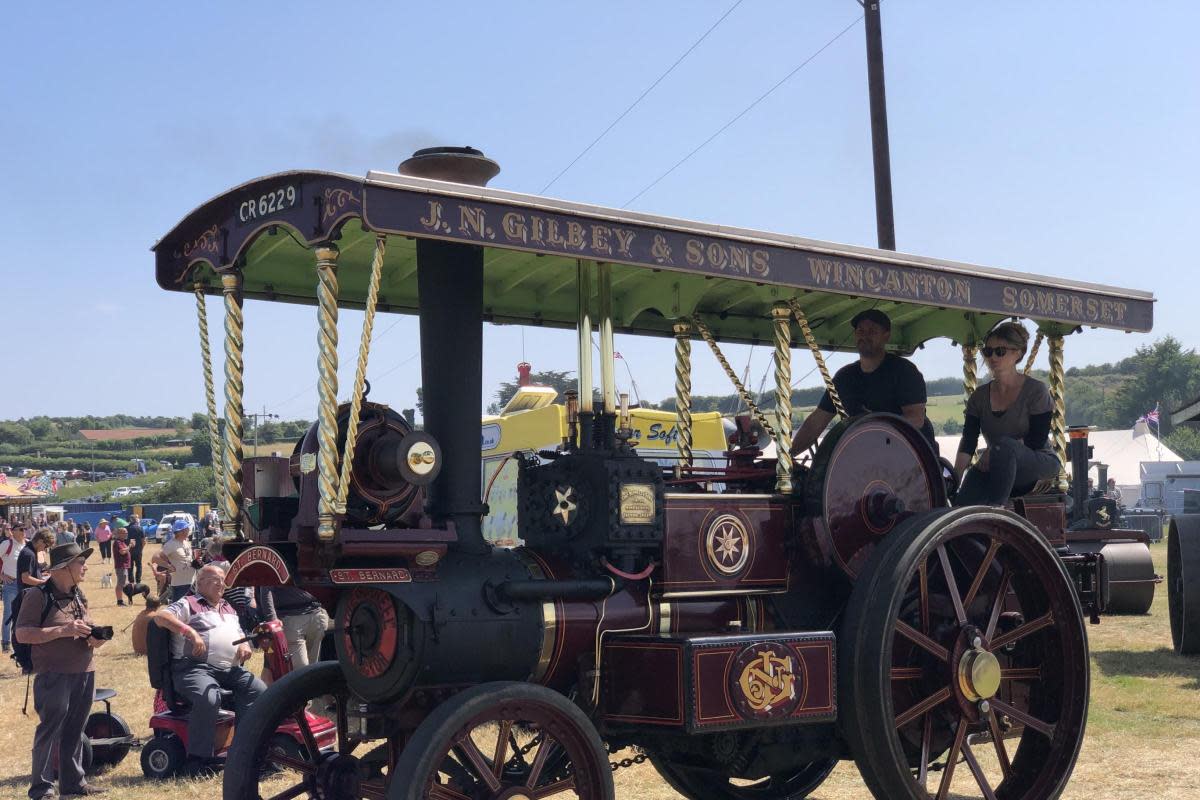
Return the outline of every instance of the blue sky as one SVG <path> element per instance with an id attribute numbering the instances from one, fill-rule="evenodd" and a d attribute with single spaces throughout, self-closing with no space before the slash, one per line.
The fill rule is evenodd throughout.
<path id="1" fill-rule="evenodd" d="M 184 414 L 204 408 L 193 302 L 155 287 L 150 246 L 180 218 L 209 197 L 255 176 L 285 169 L 391 170 L 418 146 L 465 143 L 481 148 L 503 167 L 493 186 L 536 194 L 734 3 L 719 2 L 477 3 L 441 4 L 363 3 L 25 4 L 7 8 L 0 88 L 0 219 L 5 220 L 2 315 L 7 344 L 0 417 L 117 413 Z M 1195 2 L 1017 2 L 984 4 L 885 0 L 882 6 L 898 249 L 908 252 L 1154 291 L 1158 299 L 1155 331 L 1147 337 L 1095 330 L 1067 340 L 1068 366 L 1116 360 L 1168 333 L 1195 347 L 1200 329 L 1191 298 L 1200 162 L 1200 50 L 1193 44 L 1200 16 Z M 876 243 L 863 33 L 860 22 L 784 85 L 630 206 L 638 210 L 857 244 Z M 621 207 L 862 13 L 855 0 L 743 1 L 647 98 L 545 193 L 577 201 Z M 312 419 L 316 407 L 314 310 L 247 304 L 247 408 Z M 490 327 L 486 334 L 484 393 L 511 377 L 522 354 L 540 369 L 574 369 L 572 334 Z M 416 320 L 383 318 L 372 355 L 373 398 L 399 407 L 412 406 L 418 373 Z M 646 400 L 671 396 L 670 343 L 622 338 L 617 341 Z M 959 357 L 947 342 L 932 342 L 916 359 L 928 378 L 959 374 Z M 343 387 L 348 388 L 361 314 L 342 314 Z M 728 393 L 718 365 L 698 351 L 696 393 Z M 761 375 L 770 354 L 732 346 L 730 361 Z M 808 356 L 797 352 L 795 377 L 809 372 Z"/>

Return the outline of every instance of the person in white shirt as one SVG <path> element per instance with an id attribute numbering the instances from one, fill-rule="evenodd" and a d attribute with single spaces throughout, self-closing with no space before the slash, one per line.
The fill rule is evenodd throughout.
<path id="1" fill-rule="evenodd" d="M 185 774 L 197 775 L 214 761 L 214 733 L 220 707 L 220 688 L 232 690 L 239 716 L 266 690 L 265 685 L 242 665 L 252 654 L 248 643 L 234 644 L 244 637 L 236 611 L 221 597 L 225 587 L 225 570 L 209 564 L 199 571 L 196 578 L 196 593 L 186 596 L 154 614 L 154 622 L 171 631 L 172 677 L 175 689 L 192 704 L 188 724 L 188 745 L 189 765 L 185 765 Z"/>
<path id="2" fill-rule="evenodd" d="M 24 523 L 18 521 L 12 528 L 8 539 L 0 543 L 0 574 L 3 584 L 2 593 L 3 599 L 2 650 L 6 653 L 10 651 L 11 644 L 10 635 L 12 621 L 12 611 L 17 598 L 23 588 L 17 580 L 17 565 L 20 554 L 26 545 L 26 528 Z"/>
<path id="3" fill-rule="evenodd" d="M 153 561 L 163 566 L 170 575 L 171 600 L 176 601 L 187 595 L 191 589 L 197 568 L 197 563 L 190 540 L 190 525 L 183 519 L 175 521 L 172 527 L 173 537 L 163 545 L 162 549 L 154 556 Z"/>

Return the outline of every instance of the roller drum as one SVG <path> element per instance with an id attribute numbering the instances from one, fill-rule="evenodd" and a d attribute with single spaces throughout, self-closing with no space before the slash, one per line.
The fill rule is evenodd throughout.
<path id="1" fill-rule="evenodd" d="M 1121 614 L 1146 614 L 1150 610 L 1158 577 L 1155 573 L 1149 547 L 1139 542 L 1119 542 L 1106 544 L 1099 550 L 1104 560 L 1106 579 L 1108 586 L 1106 613 Z"/>
<path id="2" fill-rule="evenodd" d="M 1168 537 L 1168 600 L 1171 631 L 1174 648 L 1179 654 L 1190 655 L 1200 653 L 1200 515 L 1177 515 L 1170 521 Z"/>

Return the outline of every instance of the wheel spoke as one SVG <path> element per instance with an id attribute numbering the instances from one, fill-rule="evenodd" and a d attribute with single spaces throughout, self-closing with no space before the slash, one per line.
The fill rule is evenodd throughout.
<path id="1" fill-rule="evenodd" d="M 921 701 L 908 708 L 905 712 L 896 718 L 895 725 L 897 730 L 938 705 L 951 698 L 951 691 L 947 686 L 943 688 Z"/>
<path id="2" fill-rule="evenodd" d="M 989 569 L 1000 546 L 998 541 L 992 540 L 973 581 L 964 600 L 964 607 L 969 610 L 978 593 Z"/>
<path id="3" fill-rule="evenodd" d="M 993 709 L 1048 737 L 1052 739 L 1055 729 L 1055 725 L 1038 719 L 1023 711 L 993 697 L 991 704 Z"/>
<path id="4" fill-rule="evenodd" d="M 919 771 L 918 780 L 923 791 L 927 792 L 928 765 L 930 758 L 930 752 L 932 741 L 932 716 L 926 715 L 924 722 L 921 746 L 920 764 Z"/>
<path id="5" fill-rule="evenodd" d="M 493 773 L 485 758 L 473 741 L 468 732 L 456 745 L 474 768 L 477 776 L 486 783 L 490 791 L 495 792 L 500 789 L 500 780 Z"/>
<path id="6" fill-rule="evenodd" d="M 923 560 L 920 565 L 919 570 L 920 604 L 920 615 L 921 633 L 928 635 L 930 631 L 930 603 L 928 585 L 928 570 L 926 561 Z"/>
<path id="7" fill-rule="evenodd" d="M 367 800 L 387 800 L 387 787 L 372 783 L 361 783 L 359 786 L 359 791 L 363 798 Z"/>
<path id="8" fill-rule="evenodd" d="M 280 767 L 292 769 L 305 774 L 313 774 L 316 770 L 316 764 L 313 762 L 298 760 L 273 751 L 268 751 L 267 756 L 268 760 Z"/>
<path id="9" fill-rule="evenodd" d="M 512 726 L 512 721 L 508 720 L 502 720 L 500 724 L 496 745 L 495 754 L 492 762 L 493 774 L 498 781 L 502 773 L 505 762 L 505 755 L 509 736 Z"/>
<path id="10" fill-rule="evenodd" d="M 985 637 L 989 642 L 994 633 L 1001 613 L 1003 609 L 1005 599 L 1007 595 L 1010 579 L 1010 575 L 1007 568 L 1003 571 L 990 614 L 987 629 L 985 633 Z"/>
<path id="11" fill-rule="evenodd" d="M 993 651 L 1013 643 L 1037 631 L 1047 627 L 1054 623 L 1053 611 L 1047 613 L 991 640 L 989 647 Z"/>
<path id="12" fill-rule="evenodd" d="M 1042 667 L 1031 667 L 1027 668 L 1001 668 L 1001 680 L 1040 680 L 1042 677 Z"/>
<path id="13" fill-rule="evenodd" d="M 958 589 L 946 547 L 942 544 L 938 546 L 937 551 L 943 571 L 949 594 L 954 606 L 957 621 L 959 625 L 965 625 L 967 621 L 966 615 L 961 596 Z"/>
<path id="14" fill-rule="evenodd" d="M 548 759 L 553 749 L 557 747 L 557 742 L 548 735 L 544 735 L 543 740 L 539 746 L 535 757 L 530 768 L 530 772 L 525 784 L 527 788 L 531 789 L 535 786 Z"/>
<path id="15" fill-rule="evenodd" d="M 891 680 L 917 680 L 924 676 L 924 670 L 918 667 L 909 667 L 907 668 L 892 668 L 890 674 Z"/>
<path id="16" fill-rule="evenodd" d="M 929 637 L 913 628 L 902 621 L 896 621 L 896 631 L 914 643 L 926 650 L 940 661 L 945 662 L 950 658 L 948 650 Z"/>
<path id="17" fill-rule="evenodd" d="M 982 792 L 986 800 L 996 800 L 996 797 L 983 771 L 975 757 L 968 743 L 964 741 L 962 745 L 962 752 L 967 764 Z"/>
<path id="18" fill-rule="evenodd" d="M 429 788 L 428 797 L 432 800 L 471 800 L 468 796 L 453 789 L 448 786 L 440 784 L 434 784 Z"/>
<path id="19" fill-rule="evenodd" d="M 960 719 L 956 732 L 954 741 L 948 753 L 946 764 L 935 800 L 945 800 L 948 795 L 961 749 L 964 743 L 967 730 L 967 723 L 966 719 Z"/>
<path id="20" fill-rule="evenodd" d="M 293 717 L 299 728 L 302 734 L 310 759 L 315 763 L 320 755 L 320 750 L 318 746 L 314 735 L 308 722 L 303 706 Z"/>
<path id="21" fill-rule="evenodd" d="M 302 782 L 272 796 L 269 800 L 291 800 L 298 797 L 307 791 L 306 783 Z"/>
<path id="22" fill-rule="evenodd" d="M 1011 776 L 1011 765 L 1004 742 L 1003 737 L 995 710 L 989 710 L 989 726 L 997 756 L 1001 768 L 1003 779 L 1006 780 Z"/>
<path id="23" fill-rule="evenodd" d="M 575 788 L 575 779 L 573 775 L 571 777 L 558 781 L 540 789 L 533 791 L 531 795 L 531 800 L 537 800 L 567 791 Z"/>

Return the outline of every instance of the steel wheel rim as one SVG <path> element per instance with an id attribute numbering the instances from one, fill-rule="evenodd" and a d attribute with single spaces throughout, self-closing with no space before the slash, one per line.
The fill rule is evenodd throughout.
<path id="1" fill-rule="evenodd" d="M 489 708 L 473 717 L 455 731 L 442 745 L 437 767 L 424 777 L 425 796 L 435 800 L 532 800 L 577 797 L 581 800 L 599 800 L 603 795 L 602 771 L 611 769 L 607 762 L 597 762 L 591 757 L 587 738 L 568 717 L 558 709 L 534 699 L 522 699 Z"/>
<path id="2" fill-rule="evenodd" d="M 912 768 L 916 789 L 933 798 L 947 797 L 958 769 L 970 773 L 977 796 L 988 798 L 1038 798 L 1055 796 L 1070 773 L 1082 739 L 1087 705 L 1087 643 L 1072 590 L 1062 577 L 1060 565 L 1031 532 L 1004 519 L 967 517 L 954 523 L 926 546 L 906 581 L 904 593 L 895 599 L 888 631 L 887 718 L 892 721 L 896 744 Z M 1001 670 L 1000 690 L 995 696 L 975 697 L 970 679 L 964 684 L 961 668 L 975 651 L 994 654 Z M 1019 739 L 1005 739 L 1006 720 L 1025 727 Z M 940 760 L 946 767 L 932 777 L 928 766 Z M 980 699 L 987 700 L 987 711 L 981 711 Z M 945 580 L 947 564 L 954 580 Z M 992 757 L 997 769 L 986 769 Z M 1007 616 L 1017 609 L 1021 617 Z"/>

